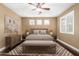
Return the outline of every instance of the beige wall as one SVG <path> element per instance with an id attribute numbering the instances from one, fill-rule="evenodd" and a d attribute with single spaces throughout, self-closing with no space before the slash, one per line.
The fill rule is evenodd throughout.
<path id="1" fill-rule="evenodd" d="M 0 14 L 0 48 L 4 46 L 5 41 L 4 40 L 4 18 L 3 14 Z"/>
<path id="2" fill-rule="evenodd" d="M 5 16 L 9 16 L 13 18 L 14 18 L 14 21 L 15 19 L 18 25 L 18 30 L 20 35 L 21 31 L 21 20 L 20 16 L 15 13 L 11 10 L 4 6 L 5 5 L 0 4 L 0 48 L 5 47 L 5 40 L 4 36 L 5 38 L 4 27 L 4 22 Z M 6 35 L 7 35 L 7 34 L 6 33 Z"/>
<path id="3" fill-rule="evenodd" d="M 77 48 L 79 48 L 79 4 L 76 4 L 61 14 L 57 19 L 57 24 L 58 22 L 57 27 L 57 31 L 58 39 L 59 39 Z M 60 17 L 66 14 L 71 11 L 74 10 L 75 12 L 74 27 L 74 35 L 70 34 L 60 33 L 59 24 L 60 24 L 59 20 L 60 22 Z"/>
<path id="4" fill-rule="evenodd" d="M 56 35 L 56 26 L 57 22 L 56 24 L 57 21 L 55 17 L 54 18 L 52 17 L 25 17 L 27 18 L 22 18 L 22 24 L 23 30 L 22 28 L 23 32 L 23 33 L 27 30 L 28 30 L 32 28 L 32 29 L 35 28 L 47 28 L 48 30 L 52 30 L 55 35 Z M 50 25 L 41 25 L 43 26 L 39 25 L 34 25 L 36 26 L 29 25 L 29 19 L 37 19 L 35 20 L 40 19 L 44 19 L 42 20 L 47 19 L 51 20 L 50 21 Z"/>

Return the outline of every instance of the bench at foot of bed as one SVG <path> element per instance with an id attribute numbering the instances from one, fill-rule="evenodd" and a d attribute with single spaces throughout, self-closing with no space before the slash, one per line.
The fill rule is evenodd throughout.
<path id="1" fill-rule="evenodd" d="M 22 45 L 23 53 L 48 53 L 55 54 L 56 52 L 56 46 L 55 42 L 52 41 L 52 42 L 47 41 L 49 42 L 45 41 L 37 41 L 40 43 L 38 43 L 35 41 L 25 41 Z"/>

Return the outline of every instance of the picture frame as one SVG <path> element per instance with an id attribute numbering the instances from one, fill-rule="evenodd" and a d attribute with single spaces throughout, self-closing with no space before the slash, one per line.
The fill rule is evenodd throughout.
<path id="1" fill-rule="evenodd" d="M 4 25 L 4 29 L 5 27 L 4 32 L 7 33 L 13 33 L 18 32 L 18 26 L 16 22 L 13 18 L 14 17 L 6 16 L 5 15 Z"/>

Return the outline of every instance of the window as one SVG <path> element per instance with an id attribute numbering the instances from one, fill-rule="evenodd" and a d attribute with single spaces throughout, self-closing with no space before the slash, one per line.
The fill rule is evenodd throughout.
<path id="1" fill-rule="evenodd" d="M 60 32 L 63 33 L 64 32 L 65 34 L 66 30 L 65 27 L 66 29 L 66 21 L 64 17 L 62 17 L 60 21 Z"/>
<path id="2" fill-rule="evenodd" d="M 60 31 L 61 33 L 74 34 L 74 11 L 71 11 L 71 12 L 60 18 Z"/>
<path id="3" fill-rule="evenodd" d="M 49 20 L 44 20 L 44 25 L 49 25 Z"/>
<path id="4" fill-rule="evenodd" d="M 36 20 L 36 25 L 42 25 L 42 20 Z"/>
<path id="5" fill-rule="evenodd" d="M 35 20 L 29 20 L 29 24 L 31 25 L 35 25 Z"/>
<path id="6" fill-rule="evenodd" d="M 47 19 L 30 19 L 29 21 L 29 25 L 49 25 L 50 23 L 51 22 Z"/>

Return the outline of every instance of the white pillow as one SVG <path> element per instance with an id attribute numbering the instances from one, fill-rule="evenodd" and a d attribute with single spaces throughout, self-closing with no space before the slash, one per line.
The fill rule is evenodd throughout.
<path id="1" fill-rule="evenodd" d="M 34 35 L 35 34 L 39 34 L 39 30 L 33 30 Z"/>
<path id="2" fill-rule="evenodd" d="M 40 30 L 40 34 L 46 34 L 46 30 Z"/>

